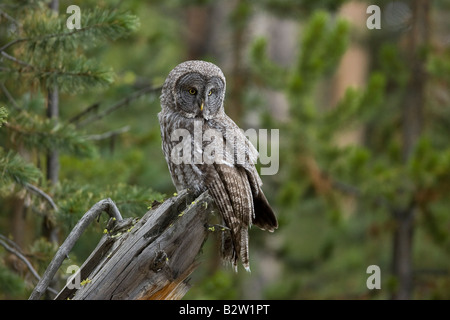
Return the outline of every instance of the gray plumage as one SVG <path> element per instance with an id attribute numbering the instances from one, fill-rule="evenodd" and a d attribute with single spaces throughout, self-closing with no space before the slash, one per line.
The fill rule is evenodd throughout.
<path id="1" fill-rule="evenodd" d="M 172 179 L 177 191 L 188 189 L 197 195 L 207 190 L 214 199 L 223 220 L 229 231 L 223 231 L 222 248 L 222 255 L 225 260 L 230 261 L 237 271 L 237 263 L 240 258 L 245 268 L 249 270 L 248 228 L 253 224 L 272 233 L 278 226 L 277 220 L 261 188 L 262 182 L 254 165 L 258 156 L 258 152 L 235 123 L 225 113 L 223 105 L 225 96 L 226 80 L 221 70 L 214 64 L 203 61 L 186 61 L 175 67 L 169 74 L 164 83 L 160 99 L 162 110 L 158 115 L 161 131 L 163 153 L 167 162 Z M 182 138 L 173 134 L 176 129 L 186 129 L 192 139 Z M 206 152 L 213 142 L 221 142 L 224 147 L 212 153 Z M 193 161 L 175 161 L 175 156 L 182 156 Z M 195 133 L 200 133 L 204 135 L 200 145 Z M 209 136 L 208 132 L 218 133 Z M 184 151 L 178 151 L 181 145 Z M 187 151 L 192 154 L 182 154 Z M 212 161 L 217 159 L 222 161 Z"/>

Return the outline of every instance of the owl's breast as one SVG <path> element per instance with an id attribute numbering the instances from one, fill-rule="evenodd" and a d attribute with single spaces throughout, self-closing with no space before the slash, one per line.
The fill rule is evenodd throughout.
<path id="1" fill-rule="evenodd" d="M 195 136 L 195 131 L 193 119 L 187 119 L 175 114 L 166 115 L 160 112 L 159 117 L 161 130 L 162 148 L 172 179 L 177 191 L 188 189 L 196 194 L 199 194 L 206 190 L 203 174 L 201 169 L 202 163 L 202 143 L 199 144 Z M 201 134 L 201 130 L 197 134 Z"/>

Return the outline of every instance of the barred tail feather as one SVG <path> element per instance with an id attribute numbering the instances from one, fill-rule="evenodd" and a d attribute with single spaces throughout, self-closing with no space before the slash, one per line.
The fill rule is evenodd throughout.
<path id="1" fill-rule="evenodd" d="M 227 230 L 223 230 L 225 231 L 222 231 L 221 240 L 221 257 L 224 262 L 229 262 L 233 267 L 236 272 L 237 272 L 237 268 L 238 258 L 237 254 L 234 248 L 233 242 L 230 233 L 231 232 Z"/>
<path id="2" fill-rule="evenodd" d="M 240 243 L 241 248 L 240 249 L 240 254 L 243 266 L 247 272 L 251 272 L 249 262 L 249 243 L 248 238 L 249 240 L 248 233 L 248 229 L 246 228 L 242 228 L 241 230 Z"/>
<path id="3" fill-rule="evenodd" d="M 249 262 L 249 252 L 248 229 L 241 229 L 234 232 L 228 230 L 222 231 L 221 246 L 221 255 L 223 260 L 231 263 L 235 271 L 237 272 L 239 259 L 239 257 L 246 271 L 251 272 Z"/>

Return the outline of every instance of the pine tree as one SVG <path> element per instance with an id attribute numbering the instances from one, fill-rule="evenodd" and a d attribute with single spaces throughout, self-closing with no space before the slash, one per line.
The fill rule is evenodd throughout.
<path id="1" fill-rule="evenodd" d="M 45 170 L 41 164 L 52 157 L 58 167 L 59 155 L 70 155 L 75 158 L 94 158 L 98 156 L 98 146 L 85 129 L 59 116 L 59 111 L 65 107 L 65 97 L 98 88 L 106 88 L 114 83 L 116 76 L 110 67 L 103 65 L 93 54 L 95 48 L 129 35 L 139 28 L 139 19 L 132 14 L 102 7 L 94 8 L 82 7 L 80 28 L 68 29 L 66 21 L 70 15 L 58 14 L 58 1 L 23 1 L 18 4 L 14 1 L 5 1 L 0 8 L 1 52 L 0 69 L 0 148 L 0 202 L 6 209 L 0 214 L 5 215 L 10 211 L 17 215 L 18 226 L 9 230 L 20 230 L 4 235 L 20 246 L 27 246 L 18 250 L 31 250 L 34 257 L 43 257 L 43 251 L 48 252 L 47 259 L 51 259 L 55 246 L 47 243 L 40 246 L 39 234 L 46 235 L 45 228 L 51 227 L 53 232 L 67 232 L 70 228 L 87 209 L 102 198 L 111 197 L 124 211 L 142 213 L 155 197 L 162 197 L 151 190 L 125 184 L 105 186 L 101 189 L 93 184 L 80 184 L 74 181 L 58 179 L 57 167 L 54 174 L 49 173 L 55 165 L 48 165 Z M 25 286 L 19 284 L 14 272 L 1 266 L 0 282 L 12 284 L 7 288 L 0 287 L 0 297 L 26 297 L 26 293 L 33 285 L 32 281 Z M 41 229 L 29 247 L 23 236 L 26 225 L 23 219 L 24 210 L 33 212 L 41 217 Z M 8 259 L 12 256 L 0 251 L 0 259 Z M 38 272 L 50 261 L 44 259 L 39 265 Z M 141 95 L 152 91 L 146 89 L 139 93 Z M 35 266 L 40 259 L 31 259 Z M 39 217 L 32 220 L 39 225 Z"/>
<path id="2" fill-rule="evenodd" d="M 384 297 L 406 299 L 420 296 L 419 290 L 413 290 L 418 283 L 413 280 L 413 270 L 421 265 L 414 256 L 414 247 L 446 253 L 441 259 L 448 262 L 448 219 L 444 213 L 448 204 L 450 161 L 450 147 L 441 138 L 448 135 L 448 128 L 443 130 L 443 123 L 448 121 L 448 117 L 438 117 L 440 103 L 431 98 L 429 82 L 438 90 L 450 86 L 443 70 L 448 70 L 448 47 L 434 50 L 429 41 L 431 2 L 417 0 L 411 3 L 411 16 L 403 33 L 387 30 L 387 34 L 373 33 L 370 49 L 373 53 L 373 69 L 364 89 L 348 88 L 343 98 L 334 106 L 321 106 L 316 95 L 330 94 L 321 83 L 335 67 L 345 49 L 349 34 L 349 26 L 343 21 L 333 21 L 327 12 L 318 12 L 313 14 L 302 31 L 298 58 L 295 65 L 284 68 L 275 64 L 267 58 L 264 38 L 257 40 L 252 48 L 252 69 L 259 82 L 284 92 L 289 99 L 290 119 L 284 123 L 275 123 L 269 118 L 267 124 L 280 129 L 283 134 L 280 159 L 285 159 L 281 169 L 279 200 L 285 210 L 289 231 L 294 234 L 313 232 L 322 241 L 314 244 L 286 243 L 282 252 L 289 262 L 286 268 L 291 286 L 282 289 L 290 299 L 293 293 L 298 297 L 309 297 L 307 292 L 302 292 L 309 281 L 298 276 L 302 269 L 308 275 L 310 268 L 325 268 L 325 260 L 335 260 L 336 272 L 344 272 L 338 268 L 346 264 L 346 258 L 358 245 L 346 240 L 348 236 L 342 230 L 353 233 L 356 240 L 365 242 L 364 250 L 345 270 L 347 277 L 354 265 L 370 265 L 369 260 L 376 260 L 384 272 Z M 363 125 L 364 139 L 359 143 L 342 146 L 336 143 L 339 133 Z M 304 224 L 314 225 L 312 216 L 324 212 L 329 217 L 329 223 L 320 225 L 310 232 Z M 329 271 L 322 274 L 318 270 L 309 283 L 323 283 L 318 273 L 329 279 Z M 446 281 L 437 277 L 427 283 L 437 288 Z M 337 280 L 332 283 L 342 297 L 345 286 Z M 445 298 L 449 294 L 436 289 L 437 296 Z M 351 201 L 356 201 L 351 211 L 346 205 Z M 266 2 L 274 5 L 288 2 Z M 420 241 L 414 239 L 420 235 Z"/>
<path id="3" fill-rule="evenodd" d="M 82 1 L 80 29 L 67 29 L 66 1 L 61 0 L 59 10 L 51 9 L 56 0 L 7 0 L 0 3 L 0 259 L 0 298 L 27 298 L 36 280 L 14 252 L 23 254 L 39 274 L 43 273 L 58 246 L 42 237 L 44 224 L 54 223 L 61 240 L 85 211 L 100 199 L 111 197 L 125 216 L 141 216 L 152 199 L 161 196 L 134 183 L 173 193 L 165 160 L 160 155 L 159 127 L 155 116 L 160 107 L 155 95 L 132 104 L 137 98 L 156 91 L 149 84 L 159 86 L 171 68 L 194 52 L 197 58 L 224 63 L 228 89 L 226 107 L 235 120 L 245 125 L 244 115 L 252 107 L 252 116 L 262 109 L 278 110 L 266 102 L 265 95 L 277 91 L 285 96 L 289 104 L 288 117 L 280 122 L 268 113 L 263 115 L 260 127 L 280 129 L 280 170 L 276 175 L 263 177 L 265 191 L 279 218 L 280 228 L 268 239 L 257 232 L 251 235 L 255 260 L 268 258 L 269 263 L 254 269 L 251 277 L 232 274 L 218 264 L 215 248 L 203 275 L 199 269 L 194 276 L 198 284 L 188 293 L 191 298 L 238 298 L 249 294 L 249 288 L 259 288 L 257 297 L 296 299 L 394 298 L 403 297 L 448 299 L 449 232 L 448 227 L 450 152 L 448 143 L 449 127 L 450 56 L 446 28 L 450 8 L 447 0 L 404 2 L 381 0 L 372 3 L 381 6 L 382 30 L 358 29 L 337 17 L 336 10 L 347 0 L 274 0 L 221 2 L 217 1 L 193 1 L 187 10 L 185 1 Z M 247 53 L 254 30 L 251 18 L 260 14 L 291 20 L 298 26 L 297 54 L 291 64 L 280 65 L 270 59 L 274 45 L 264 38 L 256 39 Z M 340 100 L 329 103 L 334 72 L 349 43 L 366 49 L 368 63 L 368 75 L 364 86 L 347 88 Z M 77 255 L 88 256 L 103 229 L 101 221 L 84 235 L 66 263 L 79 263 Z M 420 10 L 429 35 L 414 42 L 413 9 L 428 3 L 430 7 Z M 381 267 L 382 290 L 366 289 L 366 267 L 375 263 Z M 49 151 L 57 151 L 60 169 L 56 184 L 50 183 L 46 165 Z M 143 17 L 139 34 L 134 33 L 138 20 L 132 15 L 109 9 L 113 2 L 125 6 Z M 354 130 L 358 132 L 359 142 L 342 144 L 338 137 Z M 49 117 L 48 106 L 51 97 L 58 97 L 59 117 Z M 213 29 L 195 33 L 196 17 Z M 408 116 L 419 124 L 408 143 L 404 129 L 414 127 Z M 389 26 L 388 7 L 400 3 L 410 10 L 393 10 Z M 402 277 L 399 256 L 407 270 Z M 195 10 L 211 15 L 195 16 Z M 183 23 L 189 14 L 191 26 Z M 416 111 L 405 112 L 415 103 Z M 365 2 L 351 1 L 364 7 Z"/>

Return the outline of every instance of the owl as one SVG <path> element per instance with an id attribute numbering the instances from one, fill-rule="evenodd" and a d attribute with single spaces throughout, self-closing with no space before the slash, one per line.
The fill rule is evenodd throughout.
<path id="1" fill-rule="evenodd" d="M 246 271 L 250 271 L 249 262 L 248 229 L 253 224 L 264 230 L 272 232 L 278 227 L 277 219 L 261 188 L 262 183 L 254 164 L 259 156 L 257 151 L 234 121 L 225 114 L 224 105 L 226 82 L 224 75 L 220 68 L 211 63 L 203 61 L 186 61 L 175 67 L 166 78 L 160 99 L 162 109 L 158 116 L 161 132 L 162 148 L 172 179 L 177 191 L 187 189 L 196 196 L 207 190 L 216 203 L 223 223 L 226 227 L 222 232 L 221 254 L 223 259 L 232 263 L 236 271 L 240 259 Z"/>

